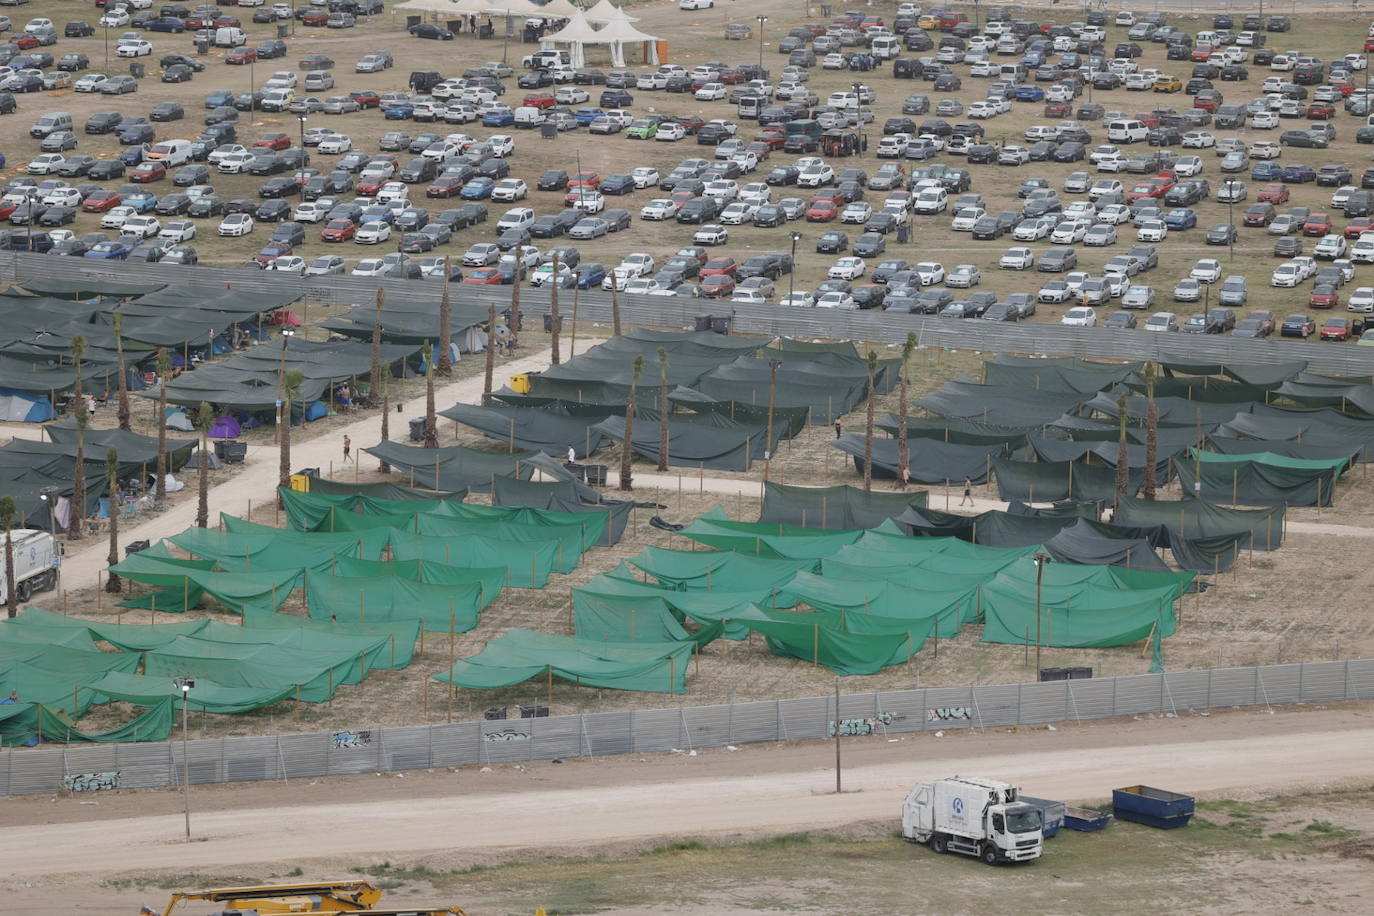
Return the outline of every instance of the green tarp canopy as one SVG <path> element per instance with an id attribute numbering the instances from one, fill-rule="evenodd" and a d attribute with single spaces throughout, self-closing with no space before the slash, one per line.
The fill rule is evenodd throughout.
<path id="1" fill-rule="evenodd" d="M 95 278 L 71 280 L 48 277 L 35 277 L 18 284 L 26 291 L 35 295 L 74 300 L 98 298 L 128 298 L 153 293 L 165 288 L 168 284 L 156 281 L 142 282 L 119 281 Z"/>
<path id="2" fill-rule="evenodd" d="M 1254 402 L 1234 403 L 1230 402 L 1212 403 L 1180 397 L 1167 397 L 1157 396 L 1153 399 L 1161 422 L 1171 425 L 1193 426 L 1202 425 L 1204 433 L 1207 426 L 1229 422 L 1237 416 L 1250 412 Z M 1085 416 L 1091 413 L 1098 413 L 1113 420 L 1119 418 L 1120 408 L 1115 394 L 1103 392 L 1082 404 L 1080 409 Z M 1150 400 L 1143 395 L 1134 395 L 1126 398 L 1126 413 L 1131 422 L 1144 423 Z"/>
<path id="3" fill-rule="evenodd" d="M 719 399 L 693 389 L 680 386 L 668 393 L 670 403 L 675 410 L 701 414 L 715 414 L 747 424 L 767 426 L 769 415 L 768 402 L 758 403 L 729 399 Z M 775 397 L 772 411 L 774 428 L 780 429 L 779 438 L 790 439 L 799 435 L 809 422 L 812 413 L 807 405 L 785 406 Z"/>
<path id="4" fill-rule="evenodd" d="M 798 570 L 814 570 L 817 564 L 814 558 L 788 558 L 759 555 L 727 549 L 708 551 L 684 551 L 648 546 L 626 562 L 652 576 L 665 585 L 682 590 L 733 591 L 774 588 L 788 581 Z"/>
<path id="5" fill-rule="evenodd" d="M 694 632 L 686 630 L 669 601 L 662 597 L 638 595 L 630 596 L 599 594 L 581 589 L 572 589 L 574 636 L 580 640 L 622 643 L 646 642 L 651 643 L 679 642 L 690 639 L 699 646 L 704 646 L 720 636 L 725 626 L 723 622 L 705 625 Z"/>
<path id="6" fill-rule="evenodd" d="M 278 488 L 289 526 L 296 531 L 308 532 L 312 531 L 331 532 L 331 526 L 337 531 L 350 520 L 339 521 L 346 515 L 356 515 L 360 518 L 395 520 L 408 519 L 421 512 L 443 512 L 448 503 L 461 503 L 463 499 L 397 499 L 351 493 L 330 493 L 294 491 L 288 488 Z M 356 530 L 377 526 L 362 524 Z"/>
<path id="7" fill-rule="evenodd" d="M 193 689 L 186 694 L 188 711 L 222 714 L 234 714 L 253 711 L 294 698 L 294 685 L 277 688 L 225 687 L 207 679 L 198 679 Z M 91 685 L 90 689 L 109 700 L 125 702 L 138 706 L 152 707 L 165 702 L 173 702 L 179 710 L 182 691 L 170 678 L 112 672 Z"/>
<path id="8" fill-rule="evenodd" d="M 1200 497 L 1203 501 L 1234 505 L 1260 505 L 1329 506 L 1333 504 L 1335 479 L 1352 465 L 1349 457 L 1319 460 L 1302 460 L 1269 453 L 1227 455 L 1194 449 L 1190 457 L 1174 459 L 1185 496 Z M 1200 491 L 1194 487 L 1199 479 L 1200 467 Z"/>
<path id="9" fill-rule="evenodd" d="M 768 359 L 741 357 L 728 364 L 718 366 L 703 374 L 693 387 L 710 397 L 766 406 L 772 390 L 775 405 L 808 409 L 812 424 L 827 424 L 853 410 L 867 395 L 869 385 L 868 370 L 864 360 L 816 354 L 810 359 L 797 354 L 791 359 L 784 359 L 777 367 L 774 386 L 773 368 Z M 885 377 L 889 372 L 894 385 L 901 360 L 885 360 L 875 384 L 881 394 L 890 389 Z"/>
<path id="10" fill-rule="evenodd" d="M 971 445 L 992 445 L 1001 444 L 1013 449 L 1025 446 L 1028 435 L 1040 433 L 1042 427 L 1007 427 L 984 424 L 977 421 L 957 418 L 930 418 L 909 416 L 907 420 L 907 439 L 935 439 L 954 444 Z M 900 430 L 900 417 L 889 412 L 875 419 L 875 427 L 896 438 Z"/>
<path id="11" fill-rule="evenodd" d="M 700 415 L 680 414 L 670 416 L 668 422 L 668 462 L 670 466 L 704 468 L 729 471 L 748 471 L 754 460 L 762 460 L 771 449 L 775 449 L 782 427 L 774 426 L 774 443 L 767 443 L 767 426 L 742 423 L 717 414 Z M 635 418 L 632 447 L 634 452 L 653 462 L 659 462 L 661 444 L 658 412 L 642 408 Z M 591 428 L 618 443 L 625 441 L 626 417 L 612 415 Z"/>
<path id="12" fill-rule="evenodd" d="M 1120 441 L 1087 441 L 1032 438 L 1028 443 L 1036 458 L 1044 462 L 1089 461 L 1095 459 L 1113 470 L 1117 465 L 1120 449 Z M 1188 448 L 1182 444 L 1172 447 L 1156 445 L 1155 471 L 1157 483 L 1162 486 L 1170 480 L 1170 458 Z M 1129 468 L 1144 470 L 1148 453 L 1145 445 L 1128 440 L 1126 446 L 1127 464 Z"/>
<path id="13" fill-rule="evenodd" d="M 85 687 L 111 670 L 131 672 L 137 669 L 141 656 L 134 653 L 105 653 L 97 649 L 37 643 L 0 642 L 0 698 L 15 692 L 21 701 L 41 703 L 82 715 L 91 702 L 91 696 Z"/>
<path id="14" fill-rule="evenodd" d="M 501 452 L 485 452 L 457 445 L 431 449 L 388 441 L 363 450 L 388 464 L 400 473 L 412 475 L 413 481 L 440 489 L 452 491 L 490 492 L 493 477 L 505 475 L 528 479 L 532 472 L 520 463 L 535 453 L 527 451 Z"/>
<path id="15" fill-rule="evenodd" d="M 493 570 L 483 570 L 466 582 L 425 583 L 402 573 L 407 567 L 424 566 L 422 561 L 411 563 L 380 563 L 376 565 L 397 567 L 396 572 L 390 575 L 346 576 L 312 572 L 305 573 L 305 586 L 309 610 L 312 618 L 365 623 L 385 621 L 418 621 L 424 629 L 431 631 L 466 632 L 478 625 L 481 611 L 499 594 L 503 569 L 493 583 L 490 578 Z M 477 572 L 444 567 L 458 572 Z"/>
<path id="16" fill-rule="evenodd" d="M 873 491 L 851 486 L 813 487 L 792 486 L 765 481 L 764 496 L 759 522 L 763 524 L 787 524 L 829 529 L 863 529 L 876 527 L 884 521 L 899 515 L 909 506 L 926 506 L 929 494 L 924 491 L 894 492 Z"/>
<path id="17" fill-rule="evenodd" d="M 686 673 L 696 645 L 693 641 L 616 643 L 562 636 L 515 628 L 489 641 L 477 655 L 456 661 L 447 671 L 433 675 L 434 680 L 472 689 L 490 689 L 512 686 L 547 674 L 583 686 L 651 692 L 682 694 L 686 692 Z"/>
<path id="18" fill-rule="evenodd" d="M 1155 397 L 1160 398 L 1175 398 L 1217 404 L 1244 404 L 1266 400 L 1270 387 L 1252 385 L 1226 379 L 1218 379 L 1206 376 L 1187 378 L 1164 378 L 1155 380 Z M 1135 376 L 1122 383 L 1126 388 L 1138 394 L 1142 394 L 1148 391 L 1149 384 L 1143 377 Z"/>
<path id="19" fill-rule="evenodd" d="M 406 534 L 443 539 L 466 537 L 489 537 L 506 543 L 525 543 L 539 547 L 546 544 L 554 544 L 554 571 L 567 574 L 577 568 L 584 550 L 600 539 L 604 524 L 604 517 L 598 520 L 603 523 L 592 531 L 582 524 L 554 524 L 539 522 L 522 522 L 513 518 L 495 519 L 442 518 L 429 514 L 416 515 L 416 530 Z"/>
<path id="20" fill-rule="evenodd" d="M 432 300 L 410 301 L 394 297 L 386 300 L 380 313 L 381 338 L 384 342 L 420 345 L 426 343 L 435 344 L 442 338 L 438 309 Z M 373 303 L 355 305 L 346 312 L 321 322 L 320 326 L 330 331 L 360 340 L 371 340 L 379 312 Z M 453 342 L 457 343 L 462 333 L 473 327 L 486 324 L 490 307 L 473 301 L 453 301 L 450 305 L 449 329 Z"/>
<path id="21" fill-rule="evenodd" d="M 910 481 L 918 483 L 940 485 L 960 482 L 966 477 L 979 484 L 986 482 L 992 460 L 1006 452 L 1006 446 L 1001 443 L 975 445 L 971 444 L 947 443 L 937 439 L 908 438 L 908 464 Z M 895 479 L 898 475 L 899 460 L 898 443 L 895 439 L 875 438 L 872 443 L 873 476 L 878 479 Z M 830 446 L 852 456 L 857 472 L 863 473 L 866 451 L 865 436 L 855 433 L 847 433 L 837 439 L 827 440 Z"/>
<path id="22" fill-rule="evenodd" d="M 823 666 L 843 676 L 875 674 L 887 667 L 906 662 L 921 649 L 933 626 L 933 618 L 918 620 L 893 620 L 852 613 L 829 614 L 818 612 L 795 612 L 755 609 L 757 616 L 732 619 L 765 636 L 770 651 L 779 656 L 794 658 Z"/>
<path id="23" fill-rule="evenodd" d="M 325 702 L 332 698 L 341 685 L 361 683 L 367 671 L 366 655 L 344 650 L 313 651 L 287 648 L 270 644 L 240 644 L 190 637 L 182 637 L 163 647 L 144 654 L 144 674 L 168 678 L 184 675 L 203 677 L 225 686 L 272 689 L 299 688 L 298 698 L 306 702 Z"/>
<path id="24" fill-rule="evenodd" d="M 667 331 L 639 328 L 613 338 L 593 350 L 605 349 L 623 353 L 644 355 L 648 363 L 661 347 L 668 353 L 722 359 L 732 359 L 735 355 L 754 352 L 770 343 L 772 339 L 721 335 L 705 331 L 684 332 L 680 331 Z"/>
<path id="25" fill-rule="evenodd" d="M 63 630 L 87 633 L 91 639 L 105 641 L 123 651 L 135 653 L 162 646 L 184 635 L 194 635 L 206 626 L 208 620 L 189 620 L 166 624 L 123 624 L 92 620 L 55 613 L 31 605 L 21 611 L 18 617 L 4 622 L 0 629 L 0 642 L 5 642 L 14 630 L 30 630 L 42 634 L 42 638 L 54 644 L 59 642 L 58 633 Z"/>
<path id="26" fill-rule="evenodd" d="M 1044 542 L 1045 551 L 1057 561 L 1077 564 L 1118 565 L 1133 569 L 1167 571 L 1167 567 L 1148 538 L 1126 538 L 1107 534 L 1093 522 L 1087 519 L 1076 519 Z"/>
<path id="27" fill-rule="evenodd" d="M 806 605 L 818 611 L 845 614 L 848 621 L 854 615 L 878 618 L 889 624 L 918 622 L 931 625 L 934 635 L 944 638 L 953 638 L 963 623 L 971 623 L 979 619 L 977 585 L 938 591 L 911 587 L 880 579 L 863 580 L 800 572 L 773 597 L 773 607 L 784 608 Z"/>
<path id="28" fill-rule="evenodd" d="M 1240 546 L 1263 551 L 1277 550 L 1281 546 L 1285 527 L 1285 508 L 1281 506 L 1253 509 L 1230 508 L 1194 499 L 1175 501 L 1148 500 L 1129 498 L 1119 501 L 1114 517 L 1115 524 L 1126 526 L 1144 526 L 1163 525 L 1169 529 L 1171 538 L 1176 535 L 1186 538 L 1210 538 L 1246 532 L 1251 537 Z"/>
<path id="29" fill-rule="evenodd" d="M 1208 376 L 1223 375 L 1243 383 L 1266 387 L 1273 387 L 1304 372 L 1308 365 L 1307 361 L 1296 361 L 1284 363 L 1246 364 L 1205 363 L 1183 358 L 1166 358 L 1158 361 L 1167 376 L 1180 375 Z"/>
<path id="30" fill-rule="evenodd" d="M 467 494 L 465 490 L 453 491 L 440 491 L 414 488 L 385 482 L 357 483 L 332 480 L 320 477 L 312 477 L 310 481 L 310 493 L 317 495 L 350 495 L 362 498 L 381 499 L 396 501 L 432 500 L 455 501 L 463 501 Z"/>
<path id="31" fill-rule="evenodd" d="M 208 594 L 227 609 L 243 615 L 275 613 L 300 583 L 301 569 L 269 570 L 258 572 L 217 572 L 201 567 L 214 561 L 185 561 L 145 556 L 146 552 L 132 554 L 109 570 L 129 580 L 158 587 L 158 591 L 120 601 L 119 606 L 151 609 L 166 612 L 183 612 L 199 605 L 204 595 Z"/>
<path id="32" fill-rule="evenodd" d="M 967 375 L 961 375 L 915 401 L 915 405 L 939 417 L 968 419 L 1001 426 L 1042 426 L 1050 423 L 1086 401 L 1089 396 L 1081 392 L 1037 391 L 1018 385 L 987 385 L 979 383 Z"/>
<path id="33" fill-rule="evenodd" d="M 1000 354 L 984 363 L 985 379 L 986 384 L 1038 391 L 1069 392 L 1079 394 L 1092 394 L 1121 381 L 1143 369 L 1144 363 L 1099 363 L 1071 357 L 1055 358 L 1032 358 Z"/>
<path id="34" fill-rule="evenodd" d="M 246 617 L 243 628 L 228 628 L 239 633 L 256 631 L 285 631 L 285 644 L 303 646 L 307 648 L 338 647 L 362 653 L 369 669 L 399 670 L 409 666 L 413 658 L 414 648 L 421 632 L 418 621 L 330 622 L 302 618 L 284 614 Z"/>
<path id="35" fill-rule="evenodd" d="M 731 640 L 741 640 L 748 636 L 747 628 L 730 623 L 731 616 L 750 604 L 770 604 L 772 589 L 754 588 L 740 591 L 724 590 L 678 590 L 670 586 L 641 582 L 628 577 L 628 571 L 618 570 L 608 574 L 598 575 L 586 584 L 573 590 L 575 609 L 578 597 L 614 599 L 630 599 L 650 605 L 666 607 L 678 621 L 688 617 L 700 621 L 724 620 L 725 628 L 719 635 Z M 715 634 L 703 631 L 688 637 L 699 640 L 713 638 Z M 621 620 L 622 633 L 626 628 L 626 622 Z"/>
<path id="36" fill-rule="evenodd" d="M 11 747 L 37 741 L 59 743 L 125 743 L 151 741 L 165 741 L 170 734 L 175 721 L 175 707 L 172 699 L 163 699 L 125 724 L 104 732 L 89 733 L 78 730 L 73 720 L 65 711 L 40 704 L 21 703 L 10 705 L 0 705 L 0 744 Z"/>
<path id="37" fill-rule="evenodd" d="M 419 536 L 393 532 L 391 543 L 393 556 L 400 561 L 416 560 L 477 569 L 501 568 L 504 572 L 506 587 L 543 589 L 554 570 L 560 548 L 555 540 L 523 541 L 504 540 L 491 535 L 471 535 L 452 537 Z"/>
<path id="38" fill-rule="evenodd" d="M 605 435 L 595 428 L 596 418 L 569 414 L 557 406 L 528 407 L 498 406 L 487 407 L 459 404 L 440 412 L 441 416 L 476 430 L 506 447 L 542 452 L 564 458 L 569 447 L 573 447 L 578 458 L 584 458 L 600 449 L 605 442 Z"/>
<path id="39" fill-rule="evenodd" d="M 721 550 L 729 550 L 766 557 L 816 560 L 833 554 L 843 546 L 856 541 L 863 532 L 859 530 L 835 531 L 777 524 L 766 524 L 733 521 L 726 517 L 724 510 L 717 506 L 702 515 L 677 533 L 682 536 Z"/>
<path id="40" fill-rule="evenodd" d="M 166 539 L 197 558 L 214 560 L 222 571 L 246 573 L 308 569 L 328 569 L 336 556 L 371 558 L 377 557 L 386 540 L 371 532 L 333 534 L 296 532 L 259 526 L 227 515 L 221 515 L 227 531 L 192 527 Z M 373 550 L 365 547 L 366 540 L 372 541 Z"/>
<path id="41" fill-rule="evenodd" d="M 619 542 L 631 520 L 635 503 L 629 501 L 607 500 L 593 503 L 583 502 L 582 490 L 587 489 L 573 480 L 564 480 L 537 482 L 498 476 L 495 481 L 492 499 L 493 506 L 542 510 L 554 513 L 599 516 L 605 516 L 605 524 L 600 526 L 600 536 L 595 535 L 598 526 L 594 523 L 588 527 L 588 546 L 613 546 Z"/>
<path id="42" fill-rule="evenodd" d="M 1267 453 L 1285 458 L 1309 461 L 1325 461 L 1342 459 L 1353 462 L 1363 462 L 1369 460 L 1368 453 L 1370 443 L 1318 444 L 1290 439 L 1258 439 L 1223 436 L 1214 434 L 1206 439 L 1208 450 L 1220 454 L 1237 456 Z"/>
<path id="43" fill-rule="evenodd" d="M 996 475 L 999 497 L 1004 500 L 1018 499 L 1028 501 L 1093 500 L 1112 501 L 1116 496 L 1116 472 L 1114 468 L 1088 464 L 1081 461 L 1018 461 L 997 457 L 992 464 Z M 1143 484 L 1143 469 L 1130 469 L 1128 476 L 1127 495 L 1135 495 Z"/>

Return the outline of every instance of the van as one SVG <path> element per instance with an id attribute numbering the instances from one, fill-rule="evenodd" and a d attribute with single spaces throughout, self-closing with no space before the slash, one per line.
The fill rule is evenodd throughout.
<path id="1" fill-rule="evenodd" d="M 769 99 L 762 96 L 744 96 L 737 102 L 737 115 L 742 119 L 757 120 L 761 111 L 769 104 Z"/>
<path id="2" fill-rule="evenodd" d="M 416 92 L 427 93 L 443 79 L 439 71 L 427 70 L 425 71 L 414 71 L 410 74 L 408 82 L 409 87 Z"/>
<path id="3" fill-rule="evenodd" d="M 913 203 L 913 211 L 917 213 L 925 213 L 929 214 L 942 212 L 948 208 L 948 192 L 942 188 L 927 188 L 919 192 Z"/>
<path id="4" fill-rule="evenodd" d="M 999 67 L 999 79 L 1010 80 L 1014 82 L 1023 82 L 1029 73 L 1024 65 L 1018 63 L 1016 64 L 1001 64 Z"/>
<path id="5" fill-rule="evenodd" d="M 901 50 L 901 42 L 894 36 L 880 36 L 874 38 L 870 46 L 871 53 L 877 58 L 881 60 L 896 58 Z"/>
<path id="6" fill-rule="evenodd" d="M 1116 119 L 1109 122 L 1107 126 L 1107 136 L 1109 141 L 1115 143 L 1133 143 L 1147 140 L 1149 131 L 1143 122 L 1133 119 Z"/>
<path id="7" fill-rule="evenodd" d="M 30 136 L 36 138 L 45 138 L 50 134 L 58 130 L 73 131 L 73 120 L 71 114 L 66 112 L 55 112 L 41 116 L 30 129 Z"/>
<path id="8" fill-rule="evenodd" d="M 335 82 L 332 72 L 327 70 L 320 70 L 307 73 L 304 83 L 304 91 L 326 91 L 334 88 Z"/>
<path id="9" fill-rule="evenodd" d="M 215 30 L 213 42 L 215 47 L 234 48 L 246 44 L 246 36 L 242 28 L 232 27 L 223 27 Z"/>
<path id="10" fill-rule="evenodd" d="M 144 159 L 159 161 L 166 167 L 170 168 L 186 164 L 192 161 L 192 154 L 191 141 L 184 139 L 174 139 L 155 143 L 145 155 Z"/>
<path id="11" fill-rule="evenodd" d="M 295 91 L 285 88 L 268 89 L 264 94 L 260 106 L 261 111 L 274 112 L 286 111 L 295 97 Z"/>
<path id="12" fill-rule="evenodd" d="M 545 122 L 545 116 L 541 108 L 531 106 L 520 106 L 513 110 L 514 125 L 518 128 L 533 128 Z"/>

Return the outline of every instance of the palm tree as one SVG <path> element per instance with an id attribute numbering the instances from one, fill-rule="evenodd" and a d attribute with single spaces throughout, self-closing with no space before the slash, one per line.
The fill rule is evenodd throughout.
<path id="1" fill-rule="evenodd" d="M 659 428 L 659 455 L 657 470 L 664 472 L 669 471 L 669 413 L 668 390 L 668 356 L 665 348 L 659 347 L 658 352 L 660 367 Z"/>
<path id="2" fill-rule="evenodd" d="M 519 280 L 520 267 L 517 262 L 516 269 L 516 277 L 512 285 L 509 327 L 508 329 L 510 345 L 513 349 L 518 340 L 518 330 L 521 326 L 520 311 L 520 292 L 521 284 Z"/>
<path id="3" fill-rule="evenodd" d="M 301 396 L 304 379 L 304 375 L 300 370 L 293 369 L 284 371 L 282 377 L 282 404 L 278 422 L 280 430 L 279 458 L 279 481 L 278 506 L 285 507 L 280 491 L 289 488 L 291 472 L 290 440 L 291 430 L 291 406 L 292 400 Z"/>
<path id="4" fill-rule="evenodd" d="M 119 563 L 118 538 L 119 509 L 118 504 L 118 476 L 119 462 L 116 448 L 108 447 L 106 459 L 106 478 L 109 507 L 109 548 L 107 558 L 107 566 L 112 567 Z M 108 575 L 104 588 L 108 593 L 117 594 L 122 591 L 122 579 L 111 570 Z"/>
<path id="5" fill-rule="evenodd" d="M 1117 402 L 1119 413 L 1119 424 L 1117 462 L 1115 477 L 1115 506 L 1114 513 L 1119 510 L 1120 501 L 1126 495 L 1129 485 L 1129 464 L 1127 431 L 1128 421 L 1127 398 L 1123 391 L 1118 396 Z M 1073 498 L 1071 492 L 1068 497 Z"/>
<path id="6" fill-rule="evenodd" d="M 559 254 L 555 252 L 552 263 L 552 282 L 550 300 L 551 365 L 557 365 L 561 364 L 560 339 L 560 332 L 561 316 L 559 306 L 559 278 L 560 258 Z"/>
<path id="7" fill-rule="evenodd" d="M 131 431 L 131 413 L 127 382 L 127 372 L 124 355 L 122 337 L 123 314 L 115 311 L 112 315 L 112 321 L 116 347 L 118 379 L 118 403 L 117 414 L 119 429 L 126 431 Z"/>
<path id="8" fill-rule="evenodd" d="M 84 412 L 83 382 L 81 374 L 83 356 L 87 341 L 83 335 L 78 334 L 71 337 L 70 344 L 74 370 L 73 387 L 73 399 L 74 409 L 80 412 Z"/>
<path id="9" fill-rule="evenodd" d="M 198 462 L 198 506 L 195 525 L 202 528 L 208 528 L 208 483 L 209 457 L 208 434 L 213 425 L 214 417 L 210 405 L 203 401 L 196 412 L 195 427 L 200 436 L 200 452 Z"/>
<path id="10" fill-rule="evenodd" d="M 372 331 L 371 346 L 371 367 L 369 381 L 369 403 L 375 403 L 380 384 L 381 342 L 382 334 L 382 313 L 385 303 L 385 292 L 382 288 L 377 290 L 375 301 L 374 324 Z"/>
<path id="11" fill-rule="evenodd" d="M 917 342 L 915 332 L 909 332 L 903 346 L 901 372 L 899 379 L 899 403 L 898 454 L 898 474 L 897 489 L 905 489 L 907 483 L 901 469 L 909 468 L 908 416 L 908 374 L 910 358 Z"/>
<path id="12" fill-rule="evenodd" d="M 613 335 L 617 337 L 621 335 L 621 318 L 618 300 L 618 276 L 612 271 L 610 275 L 611 283 L 611 298 L 613 325 Z"/>
<path id="13" fill-rule="evenodd" d="M 443 287 L 439 309 L 439 353 L 437 370 L 439 374 L 447 378 L 452 376 L 451 347 L 451 309 L 448 273 L 448 261 L 446 257 L 443 261 Z"/>
<path id="14" fill-rule="evenodd" d="M 84 467 L 84 442 L 88 424 L 87 413 L 83 409 L 78 411 L 75 418 L 77 435 L 76 455 L 73 470 L 73 492 L 71 506 L 71 520 L 68 530 L 68 540 L 80 540 L 82 536 L 82 526 L 85 511 L 84 502 L 85 490 Z"/>
<path id="15" fill-rule="evenodd" d="M 392 377 L 392 372 L 389 366 L 383 366 L 381 376 L 382 394 L 382 407 L 383 413 L 381 427 L 381 442 L 389 442 L 389 384 Z M 383 459 L 379 466 L 379 473 L 387 474 L 391 473 L 391 466 Z"/>
<path id="16" fill-rule="evenodd" d="M 626 408 L 625 431 L 620 459 L 619 490 L 632 491 L 632 453 L 633 425 L 636 412 L 637 385 L 643 366 L 643 356 L 637 356 L 633 364 L 631 388 Z"/>
<path id="17" fill-rule="evenodd" d="M 0 496 L 0 527 L 3 527 L 5 534 L 4 559 L 4 569 L 6 588 L 6 598 L 7 616 L 12 619 L 17 616 L 18 601 L 16 588 L 14 584 L 14 558 L 11 532 L 14 526 L 17 513 L 14 499 L 8 495 Z"/>
<path id="18" fill-rule="evenodd" d="M 426 361 L 425 365 L 426 377 L 426 406 L 423 447 L 429 449 L 438 448 L 433 365 L 433 360 L 428 358 L 432 353 L 429 342 L 425 341 L 425 347 Z"/>
<path id="19" fill-rule="evenodd" d="M 170 359 L 166 348 L 159 348 L 156 358 L 157 376 L 159 380 L 159 402 L 157 418 L 158 444 L 156 467 L 155 502 L 162 503 L 166 497 L 167 454 L 166 449 L 166 421 L 167 387 L 170 376 Z"/>
<path id="20" fill-rule="evenodd" d="M 1156 481 L 1155 463 L 1157 459 L 1158 445 L 1158 428 L 1159 414 L 1155 399 L 1156 368 L 1154 362 L 1147 362 L 1144 371 L 1147 399 L 1146 424 L 1146 444 L 1144 479 L 1142 495 L 1147 500 L 1155 499 Z"/>
<path id="21" fill-rule="evenodd" d="M 874 415 L 876 399 L 877 356 L 875 351 L 870 350 L 867 359 L 868 381 L 868 397 L 866 409 L 865 434 L 864 490 L 871 490 L 872 486 L 874 422 Z"/>
<path id="22" fill-rule="evenodd" d="M 489 319 L 487 327 L 487 339 L 485 347 L 485 373 L 483 393 L 485 402 L 487 397 L 491 394 L 493 387 L 494 364 L 496 341 L 496 310 L 493 303 L 489 308 Z"/>

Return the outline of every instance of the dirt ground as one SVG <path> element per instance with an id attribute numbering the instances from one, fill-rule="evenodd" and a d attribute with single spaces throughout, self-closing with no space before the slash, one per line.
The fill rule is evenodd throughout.
<path id="1" fill-rule="evenodd" d="M 1374 822 L 1367 792 L 1374 709 L 1364 703 L 1091 722 L 1082 725 L 850 740 L 843 747 L 843 794 L 835 795 L 834 750 L 829 742 L 527 764 L 342 778 L 319 782 L 196 787 L 191 795 L 193 843 L 183 843 L 183 799 L 176 791 L 116 793 L 96 799 L 27 797 L 0 800 L 0 875 L 9 908 L 33 915 L 130 912 L 141 903 L 160 903 L 166 889 L 371 874 L 401 903 L 423 899 L 459 902 L 473 914 L 529 912 L 542 904 L 557 912 L 641 913 L 681 901 L 689 913 L 731 913 L 763 908 L 802 912 L 1024 912 L 1024 900 L 1006 900 L 1004 883 L 974 860 L 943 859 L 895 840 L 901 799 L 915 780 L 963 772 L 1015 774 L 1028 794 L 1102 806 L 1114 786 L 1143 783 L 1198 795 L 1204 802 L 1192 827 L 1170 835 L 1119 822 L 1102 834 L 1052 839 L 1045 860 L 1015 872 L 1018 889 L 1058 911 L 1080 911 L 1109 893 L 1172 902 L 1191 913 L 1284 912 L 1308 899 L 1323 912 L 1363 912 L 1374 889 L 1374 875 L 1360 856 Z"/>

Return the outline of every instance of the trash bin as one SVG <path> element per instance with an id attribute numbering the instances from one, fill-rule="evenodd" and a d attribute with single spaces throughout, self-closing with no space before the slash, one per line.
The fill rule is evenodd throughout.
<path id="1" fill-rule="evenodd" d="M 546 122 L 540 125 L 540 129 L 541 137 L 546 140 L 556 140 L 558 133 L 556 124 L 551 122 Z"/>
<path id="2" fill-rule="evenodd" d="M 141 62 L 132 62 L 129 66 L 129 74 L 136 79 L 142 79 L 145 75 L 145 65 Z"/>
<path id="3" fill-rule="evenodd" d="M 209 53 L 210 45 L 210 39 L 207 37 L 196 37 L 196 49 L 198 55 L 205 55 Z"/>
<path id="4" fill-rule="evenodd" d="M 483 719 L 488 721 L 497 720 L 503 720 L 507 719 L 507 707 L 493 707 L 485 710 L 483 714 Z"/>
<path id="5" fill-rule="evenodd" d="M 583 465 L 584 473 L 584 477 L 587 484 L 592 486 L 603 487 L 607 486 L 608 469 L 607 465 L 594 464 Z"/>
<path id="6" fill-rule="evenodd" d="M 545 332 L 562 331 L 562 317 L 560 315 L 556 323 L 552 314 L 545 314 L 543 317 L 543 324 Z"/>
<path id="7" fill-rule="evenodd" d="M 715 316 L 711 318 L 710 330 L 717 334 L 724 335 L 728 335 L 730 331 L 731 320 L 731 316 Z"/>
<path id="8" fill-rule="evenodd" d="M 699 314 L 694 317 L 694 330 L 698 332 L 706 331 L 710 331 L 712 326 L 712 316 L 708 314 Z"/>
<path id="9" fill-rule="evenodd" d="M 426 419 L 422 417 L 420 418 L 414 418 L 409 421 L 409 437 L 411 442 L 419 442 L 424 440 Z"/>
<path id="10" fill-rule="evenodd" d="M 530 391 L 530 385 L 529 374 L 525 373 L 519 373 L 511 376 L 508 383 L 510 388 L 514 391 L 520 394 L 528 394 Z"/>
<path id="11" fill-rule="evenodd" d="M 491 39 L 494 35 L 494 26 L 488 24 L 484 24 L 479 27 L 478 34 L 478 39 Z"/>
<path id="12" fill-rule="evenodd" d="M 290 28 L 289 24 L 283 23 L 277 23 L 277 39 L 284 39 L 288 37 L 290 32 Z"/>
<path id="13" fill-rule="evenodd" d="M 462 32 L 465 24 L 462 19 L 455 19 L 449 20 L 444 24 L 446 29 L 456 35 Z"/>
<path id="14" fill-rule="evenodd" d="M 297 469 L 296 474 L 308 477 L 319 478 L 320 476 L 320 469 L 317 467 L 311 468 L 306 468 Z"/>
<path id="15" fill-rule="evenodd" d="M 537 705 L 527 706 L 519 705 L 520 718 L 536 718 L 549 716 L 549 707 L 545 705 Z"/>
<path id="16" fill-rule="evenodd" d="M 290 490 L 298 492 L 308 493 L 310 489 L 310 479 L 307 475 L 299 474 L 294 474 L 289 477 Z"/>

